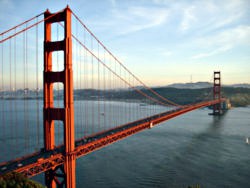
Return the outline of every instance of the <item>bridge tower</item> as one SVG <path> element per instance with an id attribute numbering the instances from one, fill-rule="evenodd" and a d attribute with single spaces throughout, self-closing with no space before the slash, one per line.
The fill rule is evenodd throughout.
<path id="1" fill-rule="evenodd" d="M 220 71 L 214 71 L 214 79 L 213 94 L 213 99 L 216 100 L 221 99 L 221 80 Z M 216 103 L 218 104 L 213 105 L 213 115 L 220 115 L 222 113 L 221 108 L 221 103 Z"/>
<path id="2" fill-rule="evenodd" d="M 55 146 L 55 135 L 54 121 L 63 121 L 64 139 L 64 154 L 65 160 L 64 164 L 54 169 L 45 172 L 45 180 L 46 186 L 51 188 L 58 187 L 66 186 L 67 188 L 71 188 L 75 187 L 75 165 L 76 157 L 74 153 L 75 146 L 74 143 L 74 117 L 73 94 L 73 81 L 72 58 L 72 48 L 71 25 L 71 11 L 68 6 L 64 11 L 58 13 L 52 14 L 47 10 L 44 14 L 45 19 L 44 26 L 44 144 L 45 150 L 53 150 Z M 53 90 L 53 84 L 58 82 L 63 84 L 64 92 L 63 98 L 64 104 L 63 108 L 54 107 Z M 64 70 L 59 72 L 53 71 L 52 68 L 53 62 L 52 57 L 52 53 L 58 51 L 64 51 Z M 64 22 L 64 39 L 61 41 L 52 41 L 52 34 L 51 28 L 52 24 L 58 22 Z"/>

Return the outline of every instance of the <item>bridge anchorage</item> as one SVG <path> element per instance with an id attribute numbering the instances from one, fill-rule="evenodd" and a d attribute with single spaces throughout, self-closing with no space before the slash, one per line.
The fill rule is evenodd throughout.
<path id="1" fill-rule="evenodd" d="M 13 159 L 3 160 L 0 154 L 0 175 L 13 171 L 23 174 L 28 177 L 32 177 L 44 173 L 46 186 L 50 188 L 61 187 L 73 188 L 76 187 L 76 179 L 75 175 L 76 163 L 76 159 L 146 129 L 150 129 L 159 124 L 170 119 L 200 108 L 211 106 L 213 107 L 213 115 L 221 115 L 227 106 L 226 99 L 221 97 L 221 81 L 220 72 L 214 72 L 214 76 L 213 99 L 189 105 L 179 105 L 167 99 L 146 85 L 137 77 L 132 73 L 112 54 L 68 7 L 61 11 L 56 13 L 50 13 L 48 10 L 42 14 L 45 18 L 31 25 L 27 25 L 27 21 L 14 27 L 15 32 L 6 37 L 5 36 L 9 31 L 13 31 L 13 28 L 5 32 L 1 33 L 2 38 L 0 41 L 4 52 L 4 43 L 9 40 L 9 49 L 16 49 L 16 38 L 17 34 L 23 43 L 23 47 L 27 49 L 27 34 L 25 32 L 41 23 L 44 23 L 44 41 L 43 46 L 44 50 L 43 85 L 43 145 L 41 150 L 32 153 L 30 150 L 21 156 L 14 156 Z M 98 94 L 89 92 L 89 87 L 94 90 L 94 78 L 84 77 L 86 81 L 92 80 L 92 85 L 85 85 L 84 90 L 90 97 L 84 95 L 87 99 L 83 102 L 75 101 L 75 106 L 85 102 L 84 110 L 81 107 L 79 112 L 74 106 L 74 91 L 83 95 L 80 91 L 73 87 L 74 80 L 73 67 L 72 57 L 72 40 L 80 44 L 76 51 L 80 51 L 78 48 L 84 49 L 84 53 L 79 53 L 78 55 L 84 54 L 87 60 L 82 64 L 92 64 L 92 67 L 85 67 L 85 71 L 90 70 L 93 77 L 97 78 L 97 82 Z M 121 109 L 113 108 L 113 95 L 119 93 L 116 89 L 122 85 L 114 85 L 121 82 L 124 84 L 124 91 L 134 96 L 140 97 L 145 104 L 141 105 L 137 101 L 135 109 L 134 102 L 121 101 L 125 107 L 121 113 Z M 84 30 L 83 36 L 87 35 L 92 39 L 84 40 L 79 40 L 76 35 L 72 34 L 72 18 L 75 18 Z M 52 53 L 60 51 L 63 52 L 62 71 L 54 71 L 52 68 L 55 63 Z M 55 100 L 55 84 L 60 83 L 64 86 L 61 93 L 63 101 L 63 107 L 56 107 Z M 11 57 L 15 53 L 9 52 L 10 64 L 9 68 L 10 74 L 9 79 L 5 79 L 1 75 L 1 90 L 6 80 L 11 84 L 16 79 L 11 72 L 13 64 L 10 63 L 17 57 Z M 54 23 L 63 28 L 63 40 L 52 40 L 53 31 L 52 27 Z M 58 130 L 54 128 L 56 120 L 62 122 L 63 140 L 60 144 L 56 143 L 55 135 Z M 75 131 L 77 118 L 73 119 L 80 116 L 87 119 L 90 116 L 92 120 L 78 122 L 78 124 L 85 124 L 91 127 L 86 131 Z M 7 96 L 17 96 L 16 93 L 11 93 L 12 87 L 9 92 L 0 91 L 1 95 L 0 101 L 2 105 L 2 112 L 5 112 L 4 106 L 5 99 L 12 99 Z M 28 90 L 24 82 L 24 98 L 17 97 L 18 100 L 24 100 L 24 117 L 23 124 L 25 124 L 28 100 L 26 99 Z M 104 89 L 100 90 L 101 80 L 99 75 L 100 71 L 100 63 L 103 69 L 103 79 Z M 23 50 L 23 61 L 26 67 L 28 58 L 27 51 Z M 0 118 L 0 123 L 5 125 L 7 116 L 3 113 Z M 105 102 L 103 106 L 100 106 L 100 98 L 106 99 L 109 104 L 109 110 Z M 115 119 L 118 113 L 119 116 L 128 114 L 128 116 L 119 121 Z M 93 59 L 95 59 L 97 66 L 97 77 L 94 73 Z M 92 100 L 93 95 L 98 95 L 98 100 L 89 104 L 88 100 Z M 16 31 L 19 26 L 26 23 L 26 28 Z M 78 76 L 80 71 L 74 65 L 74 70 Z M 107 61 L 108 57 L 114 65 L 114 69 Z M 27 72 L 24 71 L 24 80 L 28 80 Z M 3 60 L 0 72 L 4 72 Z M 12 113 L 20 113 L 20 111 L 12 109 Z M 100 126 L 100 124 L 112 124 L 112 126 Z M 97 50 L 93 48 L 93 42 L 97 46 Z M 141 85 L 144 89 L 138 89 L 137 85 Z M 98 112 L 96 116 L 92 115 L 95 110 Z M 99 55 L 103 49 L 103 58 Z M 5 60 L 5 65 L 8 57 L 0 58 Z M 98 124 L 93 120 L 98 117 Z M 25 131 L 24 140 L 28 135 Z M 155 110 L 155 107 L 159 107 L 159 111 Z M 101 90 L 104 95 L 99 95 Z M 80 73 L 78 80 L 82 78 Z M 37 97 L 38 101 L 38 91 L 36 91 Z M 88 41 L 90 43 L 88 48 L 87 45 Z M 98 107 L 95 109 L 96 102 Z M 38 34 L 36 36 L 38 42 Z M 13 37 L 14 41 L 10 41 Z M 109 85 L 109 89 L 105 88 Z M 106 115 L 109 120 L 107 122 Z M 82 133 L 77 137 L 78 133 Z M 32 108 L 32 113 L 35 113 Z M 99 110 L 102 108 L 103 112 Z"/>

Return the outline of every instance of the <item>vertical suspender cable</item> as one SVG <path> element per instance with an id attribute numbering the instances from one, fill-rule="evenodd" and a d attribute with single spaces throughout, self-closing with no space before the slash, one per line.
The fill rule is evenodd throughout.
<path id="1" fill-rule="evenodd" d="M 24 129 L 24 133 L 25 147 L 26 152 L 27 150 L 27 134 L 26 119 L 26 104 L 25 100 L 26 96 L 26 86 L 25 82 L 26 78 L 25 79 L 26 74 L 25 69 L 25 46 L 26 48 L 25 43 L 25 31 L 23 34 L 23 104 L 24 102 L 23 106 L 24 110 L 23 108 L 24 115 L 23 113 L 24 117 L 23 115 L 24 119 L 23 123 Z"/>
<path id="2" fill-rule="evenodd" d="M 98 100 L 97 98 L 98 102 L 97 100 L 98 106 L 98 117 L 97 115 L 98 119 L 98 131 L 100 131 L 100 64 L 99 60 L 98 61 L 97 62 L 97 67 L 98 71 L 97 69 L 98 75 L 97 74 L 98 79 L 97 77 L 98 81 L 97 79 L 98 83 L 97 83 L 98 85 Z M 97 51 L 98 54 L 98 60 L 99 59 L 99 47 L 99 42 L 97 47 L 98 49 L 97 48 L 98 53 Z"/>
<path id="3" fill-rule="evenodd" d="M 78 54 L 79 56 L 78 52 L 77 43 L 74 43 L 73 46 L 74 50 L 73 51 L 73 59 L 74 63 L 73 61 L 73 66 L 77 68 L 74 68 L 75 71 L 73 72 L 76 72 L 76 76 L 75 80 L 74 89 L 79 89 L 79 69 Z M 75 123 L 76 135 L 76 139 L 77 137 L 77 133 L 78 135 L 80 130 L 79 127 L 79 120 L 80 118 L 78 114 L 79 114 L 79 110 L 81 105 L 82 104 L 75 106 L 76 111 L 75 112 L 75 116 L 76 114 L 77 118 L 75 118 Z M 75 27 L 76 37 L 78 37 L 78 33 L 77 22 L 74 23 Z M 73 23 L 72 24 L 73 26 Z"/>
<path id="4" fill-rule="evenodd" d="M 17 115 L 18 111 L 17 113 L 17 85 L 16 81 L 17 83 L 17 77 L 16 79 L 17 74 L 17 70 L 16 65 L 17 67 L 16 60 L 17 55 L 16 52 L 17 52 L 16 49 L 16 36 L 14 39 L 14 96 L 15 94 L 14 99 L 15 97 L 14 106 L 14 111 L 15 115 L 14 113 L 15 118 L 14 125 L 17 127 L 13 130 L 15 130 L 15 139 L 16 137 L 15 141 L 17 142 L 15 144 L 17 147 L 18 143 L 18 134 L 17 136 L 18 131 L 18 127 L 19 123 L 18 125 Z M 16 29 L 14 31 L 16 34 Z"/>
<path id="5" fill-rule="evenodd" d="M 82 54 L 82 49 L 79 45 L 80 55 L 80 59 L 81 57 L 80 62 L 80 86 L 82 93 L 84 88 L 83 87 L 82 81 L 85 81 L 81 79 L 84 79 L 84 77 L 82 77 L 82 72 L 84 75 L 84 70 L 82 70 L 83 68 L 82 69 L 83 65 L 81 65 L 85 62 L 83 61 L 84 55 L 84 51 Z M 82 132 L 83 135 L 81 136 L 85 136 L 84 131 L 85 131 L 84 126 L 84 115 L 83 117 L 84 109 L 84 100 L 81 96 L 81 106 L 80 113 L 82 117 L 81 119 L 82 131 Z"/>
<path id="6" fill-rule="evenodd" d="M 79 69 L 78 64 L 77 54 L 78 56 L 77 51 L 77 44 L 75 43 L 73 43 L 73 65 L 74 67 L 72 68 L 76 67 L 75 71 L 73 72 L 75 72 L 74 76 L 75 74 L 74 80 L 75 78 L 74 83 L 74 88 L 72 88 L 77 90 L 78 88 L 78 73 Z M 80 117 L 78 117 L 75 120 L 76 137 L 77 139 L 77 135 L 79 130 L 78 127 L 79 129 L 78 122 Z M 79 105 L 73 107 L 77 110 L 75 111 L 77 115 L 79 112 Z M 78 37 L 76 22 L 75 22 L 74 26 L 75 25 L 76 32 L 75 36 Z M 72 25 L 73 27 L 73 22 Z"/>
<path id="7" fill-rule="evenodd" d="M 93 58 L 95 57 L 91 56 L 91 66 L 92 64 L 91 69 L 92 69 L 91 72 L 92 73 L 91 76 L 91 84 L 92 92 L 92 96 L 94 96 L 94 60 Z M 95 133 L 94 132 L 94 125 L 95 127 L 94 122 L 94 101 L 92 100 L 91 102 L 92 106 L 91 104 L 92 108 L 92 122 L 91 127 L 92 131 L 91 134 Z M 93 53 L 93 39 L 91 36 L 91 50 Z"/>
<path id="8" fill-rule="evenodd" d="M 40 126 L 39 109 L 39 93 L 38 72 L 38 25 L 36 25 L 36 125 L 37 131 L 36 129 L 37 135 L 37 149 L 39 149 L 40 145 Z M 38 22 L 38 18 L 37 17 L 36 22 Z"/>
<path id="9" fill-rule="evenodd" d="M 104 107 L 104 118 L 103 116 L 104 120 L 104 129 L 106 129 L 106 92 L 107 94 L 106 87 L 106 75 L 105 68 L 103 65 L 103 82 L 104 80 L 103 85 L 104 83 L 103 88 L 104 92 L 103 97 L 103 101 L 104 105 L 103 109 Z M 104 49 L 104 62 L 106 65 L 106 56 L 105 55 L 106 51 Z"/>
<path id="10" fill-rule="evenodd" d="M 12 119 L 13 121 L 12 114 L 13 116 L 12 105 L 12 99 L 13 101 L 12 96 L 12 53 L 11 38 L 9 41 L 9 99 L 10 97 L 9 104 L 9 111 L 10 113 L 8 115 L 9 121 L 9 125 L 8 125 L 9 127 L 11 139 L 9 145 L 10 143 L 10 147 L 11 145 L 14 140 L 13 137 L 14 136 L 13 133 L 13 124 Z"/>
<path id="11" fill-rule="evenodd" d="M 1 78 L 1 84 L 2 102 L 1 107 L 2 105 L 2 121 L 1 123 L 3 127 L 2 126 L 2 131 L 1 131 L 3 134 L 3 136 L 1 137 L 6 138 L 5 121 L 5 106 L 4 102 L 5 104 L 4 97 L 5 94 L 4 89 L 4 43 L 1 43 L 2 47 L 2 64 L 1 69 L 2 67 L 1 73 L 2 77 L 1 75 L 2 80 Z M 3 150 L 3 155 L 6 155 L 6 151 L 5 146 Z M 4 36 L 5 35 L 2 35 L 2 39 Z"/>
<path id="12" fill-rule="evenodd" d="M 135 119 L 136 115 L 136 110 L 134 98 L 136 98 L 136 94 L 133 89 L 132 102 L 132 116 L 133 120 L 131 121 L 137 120 Z M 134 77 L 132 77 L 132 82 L 134 87 L 138 86 L 135 84 L 135 82 Z"/>
<path id="13" fill-rule="evenodd" d="M 129 123 L 131 120 L 131 100 L 129 97 L 128 101 L 129 99 L 129 104 L 128 102 L 129 107 L 128 120 Z M 130 96 L 132 96 L 133 92 L 132 88 L 130 86 L 129 90 L 130 92 Z M 131 84 L 130 75 L 129 76 L 129 84 Z"/>
<path id="14" fill-rule="evenodd" d="M 112 126 L 114 126 L 116 121 L 115 118 L 116 118 L 115 113 L 116 113 L 115 108 L 115 103 L 112 105 L 112 117 L 113 121 Z M 112 87 L 113 89 L 114 101 L 115 101 L 115 97 L 116 93 L 115 90 L 116 92 L 115 87 L 115 76 L 113 73 L 113 79 L 112 77 L 113 83 L 112 81 L 113 85 Z M 112 60 L 112 65 L 114 66 L 114 70 L 115 72 L 115 67 L 113 62 Z"/>
<path id="15" fill-rule="evenodd" d="M 84 76 L 84 87 L 86 90 L 87 92 L 88 86 L 88 65 L 87 56 L 87 52 L 84 48 L 83 50 L 84 56 L 83 62 Z M 84 99 L 83 99 L 85 106 L 84 104 L 85 109 L 84 107 L 85 128 L 85 135 L 89 134 L 88 133 L 88 123 L 89 113 L 88 104 L 89 98 L 88 100 L 87 95 L 85 91 L 83 94 L 84 95 Z M 84 28 L 84 46 L 86 46 L 86 31 Z"/>
<path id="16" fill-rule="evenodd" d="M 29 94 L 27 79 L 28 75 L 27 70 L 27 31 L 25 31 L 25 44 L 24 42 L 25 46 L 24 53 L 25 58 L 23 59 L 25 59 L 24 64 L 25 73 L 23 74 L 25 74 L 24 78 L 25 86 L 25 100 L 24 98 L 25 106 L 25 122 L 26 136 L 25 138 L 27 139 L 26 144 L 26 148 L 28 152 L 29 150 L 29 138 L 28 121 L 28 106 L 27 108 L 28 102 L 27 104 L 28 98 L 28 92 Z M 26 26 L 27 28 L 27 23 Z"/>
<path id="17" fill-rule="evenodd" d="M 127 94 L 127 90 L 128 91 L 126 87 L 127 87 L 126 83 L 124 81 L 124 88 L 125 94 L 124 99 L 123 103 L 124 101 L 124 112 L 123 119 L 123 123 L 126 123 L 127 107 L 126 100 L 127 96 L 126 98 Z M 126 81 L 126 72 L 124 68 L 124 78 Z"/>
<path id="18" fill-rule="evenodd" d="M 26 34 L 25 49 L 25 66 L 26 78 L 25 82 L 26 82 L 27 93 L 26 98 L 26 118 L 27 130 L 28 148 L 27 148 L 29 152 L 30 142 L 30 138 L 29 131 L 30 133 L 29 126 L 29 100 L 28 101 L 29 93 L 29 86 L 28 82 L 29 78 L 28 75 L 29 77 L 28 70 L 28 31 L 26 31 L 25 34 Z M 28 27 L 27 23 L 26 25 L 26 29 Z"/>
<path id="19" fill-rule="evenodd" d="M 82 85 L 82 52 L 81 54 L 82 50 L 81 48 L 78 44 L 78 51 L 79 55 L 78 53 L 80 59 L 79 66 L 80 64 L 79 77 L 79 83 L 80 81 L 79 85 L 80 85 L 79 89 L 82 93 L 83 90 Z M 84 130 L 83 117 L 84 119 L 83 112 L 83 100 L 80 96 L 80 114 L 81 120 L 80 118 L 81 130 L 81 137 L 84 136 Z"/>
<path id="20" fill-rule="evenodd" d="M 78 67 L 77 56 L 77 52 L 76 43 L 73 43 L 72 46 L 72 63 L 73 61 L 72 65 L 74 69 L 74 67 L 77 68 L 73 70 L 75 70 L 74 73 L 74 88 L 72 89 L 77 89 L 78 85 Z M 75 129 L 76 137 L 77 139 L 78 125 L 77 127 L 78 123 L 78 119 L 79 118 L 75 119 L 74 124 L 75 122 Z M 75 114 L 79 113 L 78 112 L 78 106 L 74 106 L 75 110 Z M 74 25 L 72 20 L 72 31 L 76 28 L 73 28 L 75 24 Z M 78 37 L 76 33 L 75 35 L 77 37 Z"/>
<path id="21" fill-rule="evenodd" d="M 118 110 L 116 109 L 116 105 L 113 105 L 114 109 L 113 111 L 114 113 L 114 118 L 115 122 L 114 120 L 114 126 L 118 125 L 117 124 L 117 119 L 119 118 L 118 115 Z M 117 88 L 116 83 L 117 83 L 115 75 L 113 73 L 114 86 L 115 96 L 116 104 L 117 102 Z M 116 63 L 114 59 L 114 71 L 116 74 Z"/>
<path id="22" fill-rule="evenodd" d="M 124 116 L 123 109 L 123 91 L 124 93 L 123 89 L 123 85 L 121 84 L 123 84 L 121 79 L 118 80 L 120 80 L 119 84 L 120 92 L 120 98 L 119 96 L 120 100 L 120 105 L 119 103 L 120 109 L 120 115 L 119 124 L 122 124 L 123 121 L 122 120 L 123 114 Z M 119 66 L 119 74 L 121 78 L 123 78 L 121 66 Z"/>
<path id="23" fill-rule="evenodd" d="M 112 78 L 110 70 L 109 72 L 109 126 L 113 125 L 112 124 Z M 109 55 L 109 60 L 110 66 L 111 68 L 111 58 Z"/>
<path id="24" fill-rule="evenodd" d="M 11 45 L 12 41 L 10 39 L 9 42 L 9 63 L 8 61 L 9 65 L 9 79 L 8 77 L 9 81 L 9 86 L 8 91 L 9 89 L 8 96 L 10 99 L 8 103 L 9 103 L 8 105 L 8 109 L 9 113 L 7 114 L 6 115 L 7 119 L 8 119 L 7 123 L 8 129 L 7 127 L 8 134 L 11 138 L 8 144 L 10 146 L 11 146 L 14 140 L 13 135 L 14 137 L 13 132 L 13 121 L 12 114 L 13 116 L 12 102 L 13 98 L 12 100 L 12 43 Z M 6 62 L 7 64 L 7 61 Z M 7 73 L 7 70 L 6 71 Z"/>
<path id="25" fill-rule="evenodd" d="M 121 117 L 122 113 L 121 115 L 122 107 L 120 106 L 121 104 L 121 88 L 120 87 L 121 79 L 118 78 L 117 83 L 117 88 L 119 93 L 118 100 L 118 104 L 119 106 L 117 110 L 118 112 L 118 120 L 117 125 L 120 125 L 120 120 L 122 116 Z M 121 77 L 121 66 L 118 65 L 117 71 L 119 76 Z"/>

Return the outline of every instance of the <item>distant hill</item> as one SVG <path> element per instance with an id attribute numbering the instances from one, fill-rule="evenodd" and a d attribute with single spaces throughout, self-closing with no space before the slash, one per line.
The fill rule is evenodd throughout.
<path id="1" fill-rule="evenodd" d="M 178 104 L 182 105 L 200 102 L 206 100 L 212 100 L 212 87 L 206 88 L 191 89 L 187 88 L 183 89 L 170 87 L 154 87 L 152 89 L 162 96 Z M 92 90 L 75 90 L 74 92 L 75 100 L 108 100 L 117 101 L 115 100 L 124 101 L 136 101 L 148 103 L 150 102 L 147 99 L 137 92 L 131 89 L 132 90 L 108 90 L 104 91 Z M 234 87 L 222 87 L 222 96 L 230 99 L 231 102 L 234 107 L 242 106 L 246 106 L 250 105 L 250 88 Z M 146 89 L 139 89 L 144 93 L 145 93 L 149 96 L 154 97 L 163 102 L 162 99 L 158 98 Z"/>
<path id="2" fill-rule="evenodd" d="M 158 88 L 153 88 L 156 92 L 174 102 L 182 105 L 185 104 L 189 104 L 198 102 L 211 99 L 212 93 L 212 88 L 201 88 L 197 89 L 191 88 L 193 89 L 187 88 L 183 89 L 170 87 L 164 87 Z M 249 106 L 250 104 L 250 88 L 238 87 L 230 87 L 228 86 L 224 87 L 223 85 L 222 90 L 222 96 L 227 98 L 231 100 L 232 106 L 236 107 L 240 107 Z"/>
<path id="3" fill-rule="evenodd" d="M 224 87 L 228 87 L 241 88 L 250 88 L 250 84 L 234 84 L 232 85 L 224 85 Z"/>
<path id="4" fill-rule="evenodd" d="M 194 83 L 176 83 L 165 86 L 163 87 L 170 87 L 180 89 L 196 89 L 209 88 L 213 86 L 213 83 L 205 82 L 196 82 Z M 250 88 L 250 84 L 232 84 L 230 85 L 223 85 L 223 87 L 227 87 L 240 88 Z"/>
<path id="5" fill-rule="evenodd" d="M 196 89 L 207 88 L 212 87 L 213 84 L 208 82 L 197 82 L 195 83 L 176 83 L 168 85 L 165 87 L 170 87 L 180 89 Z"/>
<path id="6" fill-rule="evenodd" d="M 181 105 L 194 103 L 199 102 L 206 100 L 212 99 L 212 88 L 213 84 L 208 82 L 198 82 L 196 83 L 174 84 L 163 87 L 153 87 L 152 89 L 164 97 L 176 103 Z M 80 89 L 74 90 L 74 100 L 94 100 L 131 101 L 135 101 L 145 103 L 149 103 L 149 100 L 144 97 L 133 89 L 118 89 L 108 90 L 86 89 Z M 250 84 L 236 84 L 231 86 L 227 85 L 222 87 L 222 95 L 230 99 L 233 106 L 246 106 L 250 105 Z M 19 100 L 24 98 L 34 100 L 36 99 L 43 100 L 43 90 L 36 91 L 27 89 L 23 90 L 9 91 L 0 92 L 0 99 L 8 100 L 13 99 Z M 147 90 L 140 86 L 135 88 L 145 93 L 151 97 L 157 97 Z M 63 99 L 63 94 L 62 90 L 60 90 L 55 92 L 54 97 L 56 99 Z M 161 98 L 156 99 L 163 102 Z"/>

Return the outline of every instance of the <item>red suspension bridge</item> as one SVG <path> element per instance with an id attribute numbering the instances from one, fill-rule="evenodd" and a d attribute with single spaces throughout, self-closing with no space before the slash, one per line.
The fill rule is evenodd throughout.
<path id="1" fill-rule="evenodd" d="M 121 63 L 68 7 L 63 10 L 52 14 L 48 10 L 6 31 L 1 34 L 1 80 L 0 101 L 1 105 L 0 130 L 1 147 L 0 164 L 0 175 L 12 171 L 21 173 L 29 177 L 45 172 L 45 182 L 48 187 L 75 187 L 75 177 L 76 159 L 133 134 L 152 127 L 164 121 L 196 109 L 213 105 L 213 114 L 218 115 L 222 113 L 221 104 L 227 101 L 221 95 L 221 85 L 220 72 L 214 72 L 214 85 L 210 99 L 195 104 L 185 105 L 180 105 L 167 99 L 146 85 L 127 68 L 122 62 Z"/>

